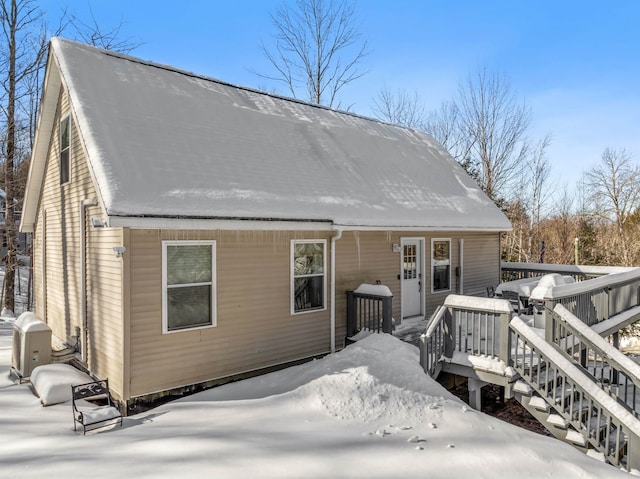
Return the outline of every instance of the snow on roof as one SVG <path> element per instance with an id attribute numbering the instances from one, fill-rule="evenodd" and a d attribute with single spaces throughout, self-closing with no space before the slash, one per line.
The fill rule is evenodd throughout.
<path id="1" fill-rule="evenodd" d="M 52 49 L 69 92 L 70 100 L 81 130 L 104 205 L 109 216 L 326 221 L 341 226 L 495 230 L 510 230 L 510 222 L 464 171 L 430 136 L 410 129 L 240 87 L 59 38 L 52 39 Z"/>

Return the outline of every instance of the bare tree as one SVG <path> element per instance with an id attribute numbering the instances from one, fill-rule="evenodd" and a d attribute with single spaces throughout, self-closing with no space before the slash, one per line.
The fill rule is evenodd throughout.
<path id="1" fill-rule="evenodd" d="M 58 28 L 50 29 L 44 20 L 44 11 L 40 9 L 38 0 L 0 0 L 0 24 L 3 32 L 0 38 L 0 96 L 0 134 L 2 138 L 2 152 L 3 168 L 0 174 L 5 195 L 5 222 L 4 241 L 6 252 L 3 258 L 5 274 L 2 296 L 2 308 L 8 314 L 15 311 L 15 271 L 17 267 L 17 227 L 19 219 L 14 214 L 20 209 L 26 180 L 26 173 L 34 140 L 42 90 L 42 82 L 48 47 L 49 34 L 57 35 L 69 24 L 66 10 L 62 12 Z M 110 30 L 101 30 L 92 13 L 92 24 L 82 23 L 76 17 L 74 27 L 80 39 L 102 47 L 128 52 L 137 45 L 128 40 L 118 40 L 120 26 Z"/>
<path id="2" fill-rule="evenodd" d="M 425 130 L 426 109 L 417 92 L 410 93 L 405 90 L 401 89 L 394 93 L 385 87 L 378 91 L 377 96 L 373 101 L 372 109 L 374 114 L 378 119 L 391 123 L 405 126 L 412 129 L 421 130 Z"/>
<path id="3" fill-rule="evenodd" d="M 0 58 L 2 66 L 2 123 L 5 139 L 3 152 L 4 160 L 5 220 L 5 233 L 6 253 L 4 257 L 5 273 L 3 296 L 3 312 L 12 315 L 15 308 L 14 288 L 15 284 L 15 270 L 17 266 L 17 247 L 16 240 L 17 222 L 15 217 L 16 187 L 14 176 L 16 163 L 23 157 L 27 155 L 31 145 L 34 118 L 31 114 L 32 101 L 30 89 L 45 60 L 47 43 L 42 18 L 43 14 L 33 0 L 1 0 L 0 5 L 0 22 L 2 26 L 2 40 Z"/>
<path id="4" fill-rule="evenodd" d="M 550 142 L 550 136 L 547 135 L 529 149 L 523 169 L 523 173 L 517 183 L 514 196 L 510 201 L 505 211 L 514 228 L 505 236 L 506 244 L 512 244 L 511 249 L 518 251 L 518 261 L 532 262 L 539 256 L 539 245 L 545 240 L 540 230 L 540 225 L 546 205 L 551 195 L 551 185 L 549 181 L 551 170 L 551 166 L 546 156 L 546 150 Z"/>
<path id="5" fill-rule="evenodd" d="M 142 42 L 138 41 L 132 37 L 122 37 L 122 28 L 126 23 L 121 19 L 119 23 L 113 27 L 106 27 L 100 24 L 96 19 L 92 9 L 90 7 L 90 19 L 86 21 L 75 15 L 72 16 L 69 22 L 74 31 L 74 35 L 75 39 L 94 46 L 108 50 L 124 53 L 129 53 L 142 45 Z"/>
<path id="6" fill-rule="evenodd" d="M 632 162 L 632 155 L 623 149 L 617 150 L 606 148 L 602 154 L 601 162 L 585 173 L 585 183 L 590 192 L 590 198 L 595 208 L 595 213 L 613 222 L 616 226 L 617 239 L 620 247 L 620 258 L 625 265 L 631 265 L 630 241 L 627 230 L 627 221 L 640 205 L 640 167 Z"/>
<path id="7" fill-rule="evenodd" d="M 524 160 L 527 155 L 529 144 L 525 135 L 530 123 L 530 110 L 525 104 L 517 100 L 508 82 L 503 75 L 496 73 L 490 74 L 483 68 L 474 75 L 470 74 L 466 81 L 459 83 L 457 94 L 453 100 L 444 104 L 440 110 L 431 114 L 426 124 L 426 130 L 442 143 L 450 152 L 472 175 L 486 194 L 495 201 L 504 201 L 515 180 L 520 177 Z"/>
<path id="8" fill-rule="evenodd" d="M 550 180 L 551 170 L 551 165 L 546 155 L 546 151 L 551 141 L 551 137 L 547 135 L 532 146 L 525 162 L 524 172 L 525 172 L 524 178 L 525 182 L 523 186 L 529 189 L 529 198 L 532 224 L 538 224 L 552 193 Z"/>
<path id="9" fill-rule="evenodd" d="M 461 121 L 459 108 L 456 101 L 447 101 L 442 104 L 438 110 L 430 112 L 424 124 L 424 130 L 436 139 L 453 157 L 466 171 L 474 179 L 480 184 L 479 164 L 477 160 L 471 156 L 471 149 L 473 145 L 473 140 L 463 131 L 463 125 Z"/>
<path id="10" fill-rule="evenodd" d="M 530 262 L 531 260 L 528 250 L 525 245 L 529 227 L 529 217 L 523 202 L 517 198 L 505 205 L 504 212 L 513 226 L 510 232 L 504 233 L 501 242 L 501 255 L 503 260 L 519 262 Z"/>
<path id="11" fill-rule="evenodd" d="M 517 189 L 525 200 L 529 214 L 529 223 L 527 243 L 529 259 L 534 255 L 534 246 L 545 240 L 540 235 L 538 231 L 544 209 L 551 195 L 551 185 L 549 180 L 551 172 L 551 165 L 546 155 L 546 150 L 551 140 L 548 135 L 532 146 L 524 163 L 524 174 L 522 177 L 522 187 Z"/>
<path id="12" fill-rule="evenodd" d="M 255 73 L 264 78 L 284 83 L 293 97 L 305 99 L 313 103 L 334 106 L 339 91 L 346 85 L 363 76 L 365 72 L 358 70 L 358 65 L 367 53 L 367 42 L 363 41 L 355 23 L 355 12 L 353 4 L 347 0 L 296 0 L 295 6 L 283 5 L 270 17 L 276 32 L 273 37 L 276 43 L 271 49 L 262 44 L 263 52 L 275 70 L 274 74 Z"/>
<path id="13" fill-rule="evenodd" d="M 460 122 L 460 134 L 467 135 L 470 143 L 470 158 L 477 163 L 480 185 L 487 195 L 495 200 L 505 196 L 513 180 L 519 177 L 528 147 L 525 135 L 530 123 L 530 111 L 525 105 L 517 101 L 507 80 L 500 74 L 488 74 L 486 69 L 482 69 L 474 76 L 470 75 L 465 83 L 460 84 L 457 100 Z"/>

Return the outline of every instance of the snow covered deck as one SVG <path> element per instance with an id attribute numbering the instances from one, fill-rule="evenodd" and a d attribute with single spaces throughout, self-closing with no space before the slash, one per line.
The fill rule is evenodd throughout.
<path id="1" fill-rule="evenodd" d="M 474 298 L 451 295 L 428 322 L 426 332 L 421 338 L 421 362 L 424 370 L 434 378 L 442 371 L 469 377 L 470 404 L 480 407 L 480 390 L 487 382 L 505 387 L 505 397 L 515 397 L 555 436 L 580 448 L 597 450 L 610 462 L 628 470 L 640 468 L 640 368 L 602 338 L 600 334 L 617 334 L 619 329 L 640 319 L 640 269 L 623 271 L 580 283 L 540 279 L 543 288 L 535 287 L 530 296 L 536 301 L 535 315 L 517 315 L 509 301 L 496 298 Z M 529 284 L 528 280 L 519 280 L 515 286 Z"/>

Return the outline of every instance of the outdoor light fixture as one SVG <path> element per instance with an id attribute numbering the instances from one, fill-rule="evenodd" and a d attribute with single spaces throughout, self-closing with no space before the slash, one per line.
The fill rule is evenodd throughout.
<path id="1" fill-rule="evenodd" d="M 402 250 L 401 246 L 398 244 L 393 244 L 392 247 L 392 251 L 395 253 L 400 253 Z"/>
<path id="2" fill-rule="evenodd" d="M 112 248 L 116 258 L 120 258 L 125 251 L 126 251 L 126 247 L 122 246 L 115 246 Z"/>

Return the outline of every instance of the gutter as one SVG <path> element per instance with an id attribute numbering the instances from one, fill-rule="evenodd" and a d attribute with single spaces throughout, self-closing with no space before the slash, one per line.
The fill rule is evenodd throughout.
<path id="1" fill-rule="evenodd" d="M 79 231 L 80 237 L 80 275 L 81 273 L 80 288 L 81 330 L 78 339 L 81 340 L 81 360 L 85 365 L 87 362 L 87 340 L 88 336 L 87 315 L 86 294 L 87 290 L 86 283 L 86 207 L 98 205 L 97 198 L 79 200 L 79 219 L 80 227 Z"/>
<path id="2" fill-rule="evenodd" d="M 341 238 L 343 233 L 342 229 L 336 229 L 336 234 L 331 239 L 331 308 L 330 312 L 331 334 L 331 353 L 335 353 L 336 322 L 336 287 L 335 283 L 336 277 L 335 267 L 336 261 L 336 253 L 335 249 L 337 240 Z"/>

